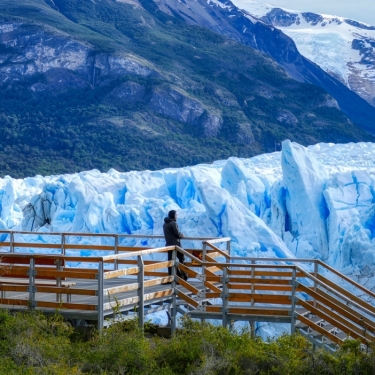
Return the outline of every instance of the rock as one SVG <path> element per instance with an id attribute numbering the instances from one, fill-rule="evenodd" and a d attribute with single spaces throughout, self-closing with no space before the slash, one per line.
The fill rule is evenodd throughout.
<path id="1" fill-rule="evenodd" d="M 214 137 L 218 135 L 222 124 L 222 119 L 220 115 L 214 113 L 209 109 L 204 106 L 201 102 L 196 99 L 189 97 L 187 93 L 171 88 L 160 88 L 154 89 L 149 105 L 152 110 L 167 117 L 169 117 L 185 124 L 195 126 L 198 132 L 207 137 Z"/>
<path id="2" fill-rule="evenodd" d="M 122 103 L 126 103 L 133 104 L 142 101 L 145 95 L 145 87 L 135 82 L 125 82 L 119 86 L 114 89 L 111 93 L 106 96 L 105 102 L 112 103 L 114 102 L 119 103 L 124 102 Z"/>
<path id="3" fill-rule="evenodd" d="M 280 110 L 277 115 L 277 119 L 280 123 L 291 126 L 295 126 L 298 122 L 298 121 L 297 117 L 290 112 L 285 110 Z"/>

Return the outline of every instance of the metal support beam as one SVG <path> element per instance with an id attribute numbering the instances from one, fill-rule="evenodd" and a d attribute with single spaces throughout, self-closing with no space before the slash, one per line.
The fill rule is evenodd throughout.
<path id="1" fill-rule="evenodd" d="M 223 270 L 222 290 L 222 321 L 223 327 L 227 327 L 227 322 L 228 324 L 227 317 L 227 313 L 228 301 L 227 296 L 228 292 L 227 283 L 227 276 L 228 272 L 227 267 L 224 267 Z"/>
<path id="2" fill-rule="evenodd" d="M 172 302 L 171 311 L 171 335 L 172 333 L 172 336 L 176 329 L 177 323 L 176 321 L 177 317 L 177 307 L 176 284 L 177 264 L 177 249 L 174 249 L 172 255 L 173 264 L 172 269 L 172 274 L 173 278 L 171 286 L 173 290 Z"/>
<path id="3" fill-rule="evenodd" d="M 144 326 L 144 264 L 143 257 L 140 255 L 137 260 L 138 260 L 138 265 L 139 269 L 138 276 L 138 285 L 139 283 L 138 294 L 139 301 L 138 304 L 138 315 L 139 325 L 142 330 Z"/>
<path id="4" fill-rule="evenodd" d="M 291 315 L 291 334 L 294 334 L 295 332 L 295 325 L 296 321 L 295 316 L 295 303 L 296 295 L 295 297 L 296 291 L 296 268 L 293 268 L 292 273 L 292 291 L 291 300 L 292 304 Z"/>
<path id="5" fill-rule="evenodd" d="M 15 252 L 14 245 L 13 246 L 14 242 L 14 232 L 10 232 L 10 252 L 13 253 Z"/>
<path id="6" fill-rule="evenodd" d="M 229 239 L 227 242 L 227 252 L 229 256 L 230 257 L 231 253 L 231 243 Z M 230 258 L 227 258 L 226 257 L 226 262 L 229 263 L 230 263 Z"/>
<path id="7" fill-rule="evenodd" d="M 65 245 L 66 241 L 65 234 L 62 234 L 61 237 L 61 253 L 62 255 L 66 255 Z"/>
<path id="8" fill-rule="evenodd" d="M 29 297 L 30 309 L 34 309 L 35 307 L 35 264 L 35 260 L 34 258 L 30 258 L 29 278 Z"/>
<path id="9" fill-rule="evenodd" d="M 115 244 L 114 249 L 115 255 L 118 255 L 119 251 L 118 253 L 118 248 L 119 240 L 118 236 L 115 236 Z M 117 258 L 114 262 L 114 270 L 118 270 L 118 261 Z"/>
<path id="10" fill-rule="evenodd" d="M 103 328 L 104 320 L 104 262 L 100 260 L 99 264 L 98 273 L 99 273 L 98 278 L 98 329 L 100 332 Z"/>
<path id="11" fill-rule="evenodd" d="M 314 275 L 315 279 L 317 279 L 318 271 L 318 269 L 319 265 L 317 261 L 315 259 L 314 266 Z M 317 292 L 317 288 L 318 286 L 315 280 L 314 282 L 314 290 L 315 294 Z M 314 307 L 316 307 L 316 300 L 314 297 Z"/>
<path id="12" fill-rule="evenodd" d="M 61 261 L 62 260 L 58 259 L 54 262 L 56 262 L 56 269 L 57 271 L 61 271 Z M 62 302 L 62 295 L 60 293 L 56 293 L 56 302 Z M 57 287 L 61 287 L 61 279 L 62 278 L 58 277 L 56 279 L 56 285 Z"/>

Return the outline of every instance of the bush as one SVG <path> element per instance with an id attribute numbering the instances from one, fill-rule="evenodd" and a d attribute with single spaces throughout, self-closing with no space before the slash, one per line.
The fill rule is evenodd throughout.
<path id="1" fill-rule="evenodd" d="M 337 352 L 333 354 L 321 349 L 314 350 L 311 344 L 301 335 L 285 335 L 266 341 L 252 337 L 248 330 L 237 332 L 207 323 L 200 323 L 187 318 L 181 319 L 181 326 L 170 340 L 153 336 L 148 338 L 135 321 L 115 324 L 99 333 L 94 329 L 89 336 L 77 337 L 77 332 L 58 315 L 47 317 L 40 313 L 30 312 L 11 314 L 4 310 L 0 310 L 0 374 L 24 374 L 29 375 L 40 374 L 63 375 L 94 374 L 109 375 L 174 375 L 323 375 L 369 375 L 374 373 L 375 358 L 373 349 L 363 352 L 359 341 L 347 340 Z"/>

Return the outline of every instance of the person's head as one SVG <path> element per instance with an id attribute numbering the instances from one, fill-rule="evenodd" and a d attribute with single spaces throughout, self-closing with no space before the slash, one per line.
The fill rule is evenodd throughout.
<path id="1" fill-rule="evenodd" d="M 173 220 L 177 220 L 177 212 L 174 210 L 170 210 L 168 214 L 168 217 Z"/>

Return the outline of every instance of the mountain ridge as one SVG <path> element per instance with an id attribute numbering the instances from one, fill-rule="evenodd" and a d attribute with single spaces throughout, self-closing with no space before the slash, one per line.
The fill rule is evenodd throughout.
<path id="1" fill-rule="evenodd" d="M 12 1 L 4 0 L 0 6 L 1 25 L 0 42 L 0 81 L 2 85 L 0 96 L 0 124 L 3 134 L 0 144 L 0 173 L 21 177 L 37 173 L 42 174 L 71 173 L 87 169 L 156 169 L 208 162 L 233 156 L 246 157 L 275 149 L 277 143 L 288 137 L 306 145 L 322 141 L 343 142 L 373 139 L 348 120 L 339 110 L 335 101 L 324 91 L 314 86 L 302 84 L 290 79 L 278 65 L 262 53 L 201 27 L 188 25 L 183 21 L 160 11 L 153 1 L 143 1 L 132 5 L 110 1 L 98 2 L 69 0 L 49 2 L 34 0 L 15 6 Z"/>
<path id="2" fill-rule="evenodd" d="M 313 61 L 375 107 L 375 27 L 361 22 L 338 16 L 296 11 L 259 3 L 253 1 L 233 0 L 237 5 L 248 13 L 264 22 L 281 30 L 293 39 L 302 55 Z"/>

